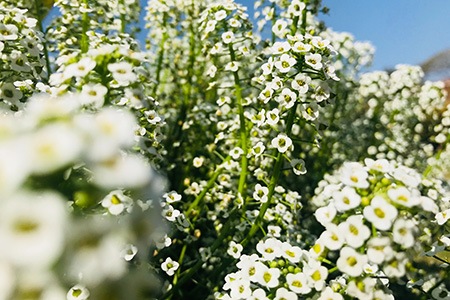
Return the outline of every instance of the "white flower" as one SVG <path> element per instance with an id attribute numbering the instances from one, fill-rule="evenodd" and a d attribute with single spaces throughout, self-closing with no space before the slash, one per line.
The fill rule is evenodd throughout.
<path id="1" fill-rule="evenodd" d="M 435 218 L 438 225 L 442 225 L 446 223 L 450 218 L 450 208 L 436 214 Z"/>
<path id="2" fill-rule="evenodd" d="M 75 63 L 73 63 L 69 65 L 65 68 L 63 77 L 67 79 L 69 78 L 76 77 L 82 77 L 86 76 L 89 72 L 95 68 L 96 64 L 96 62 L 89 57 L 84 57 L 79 61 Z"/>
<path id="3" fill-rule="evenodd" d="M 14 288 L 16 279 L 16 275 L 14 271 L 12 266 L 2 258 L 0 261 L 0 299 L 4 300 L 9 299 L 11 299 L 10 295 Z"/>
<path id="4" fill-rule="evenodd" d="M 195 157 L 193 160 L 193 165 L 195 168 L 199 168 L 203 165 L 205 158 L 202 156 L 198 157 Z"/>
<path id="5" fill-rule="evenodd" d="M 358 193 L 357 195 L 355 188 L 349 186 L 345 186 L 341 191 L 336 191 L 332 194 L 333 202 L 338 212 L 344 212 L 350 210 L 359 206 L 361 202 L 361 197 Z"/>
<path id="6" fill-rule="evenodd" d="M 303 271 L 308 278 L 310 286 L 311 285 L 313 286 L 316 291 L 320 291 L 324 288 L 325 284 L 325 280 L 327 279 L 328 273 L 328 269 L 320 264 L 320 262 L 314 260 L 310 260 L 307 265 L 304 266 L 304 270 Z"/>
<path id="7" fill-rule="evenodd" d="M 288 73 L 291 69 L 291 67 L 295 65 L 297 61 L 296 60 L 296 59 L 285 53 L 286 54 L 282 54 L 278 61 L 275 62 L 275 67 L 282 73 Z"/>
<path id="8" fill-rule="evenodd" d="M 267 202 L 268 198 L 269 189 L 266 187 L 258 183 L 258 184 L 255 185 L 255 192 L 254 190 L 253 197 L 254 199 L 263 203 Z"/>
<path id="9" fill-rule="evenodd" d="M 229 255 L 238 260 L 241 255 L 242 249 L 243 251 L 243 247 L 242 245 L 237 243 L 233 241 L 230 241 L 227 252 Z"/>
<path id="10" fill-rule="evenodd" d="M 367 254 L 369 261 L 375 264 L 380 264 L 384 261 L 388 261 L 394 256 L 394 252 L 391 246 L 391 239 L 388 237 L 372 237 L 367 243 L 368 248 L 367 250 Z"/>
<path id="11" fill-rule="evenodd" d="M 384 173 L 388 173 L 392 171 L 393 168 L 389 161 L 385 159 L 381 159 L 375 160 L 368 158 L 367 157 L 364 161 L 365 164 L 369 169 Z"/>
<path id="12" fill-rule="evenodd" d="M 226 18 L 227 16 L 227 12 L 224 10 L 222 9 L 218 11 L 214 14 L 215 21 L 220 21 Z"/>
<path id="13" fill-rule="evenodd" d="M 345 222 L 338 224 L 339 229 L 343 234 L 345 238 L 346 243 L 350 246 L 356 248 L 361 247 L 364 243 L 369 237 L 371 232 L 367 226 L 363 224 L 363 219 L 361 215 L 353 215 L 348 217 Z"/>
<path id="14" fill-rule="evenodd" d="M 358 188 L 366 188 L 369 186 L 369 182 L 367 180 L 368 176 L 367 172 L 361 164 L 357 162 L 347 162 L 343 164 L 340 170 L 340 181 L 346 185 L 352 186 Z"/>
<path id="15" fill-rule="evenodd" d="M 353 297 L 355 297 L 355 299 L 373 299 L 373 293 L 375 286 L 377 282 L 374 278 L 367 277 L 362 280 L 356 280 L 350 281 L 347 287 L 347 294 Z"/>
<path id="16" fill-rule="evenodd" d="M 281 54 L 287 52 L 291 49 L 290 43 L 286 41 L 284 42 L 275 42 L 271 48 L 272 55 L 273 54 Z"/>
<path id="17" fill-rule="evenodd" d="M 263 270 L 265 266 L 264 264 L 260 262 L 258 256 L 254 254 L 250 256 L 246 255 L 241 255 L 240 260 L 236 265 L 241 271 L 242 274 L 251 281 L 253 282 L 257 282 L 257 278 L 256 277 L 258 273 L 263 272 L 260 270 Z"/>
<path id="18" fill-rule="evenodd" d="M 283 88 L 283 89 L 280 94 L 276 99 L 277 102 L 280 103 L 281 106 L 287 109 L 291 108 L 295 103 L 297 99 L 297 95 L 295 92 L 288 88 Z"/>
<path id="19" fill-rule="evenodd" d="M 76 117 L 76 123 L 78 127 L 83 129 L 89 140 L 89 148 L 88 155 L 91 160 L 107 160 L 117 155 L 118 150 L 123 147 L 127 147 L 132 146 L 135 142 L 135 130 L 137 127 L 137 123 L 134 116 L 130 112 L 123 110 L 119 110 L 115 108 L 108 107 L 93 115 L 86 114 Z"/>
<path id="20" fill-rule="evenodd" d="M 80 284 L 78 284 L 69 289 L 66 300 L 86 300 L 89 298 L 90 294 L 89 290 L 84 286 Z"/>
<path id="21" fill-rule="evenodd" d="M 150 182 L 153 176 L 153 172 L 148 162 L 143 156 L 136 154 L 129 154 L 123 153 L 101 163 L 94 164 L 91 168 L 93 176 L 93 182 L 98 185 L 106 189 L 121 188 L 133 188 L 142 187 Z"/>
<path id="22" fill-rule="evenodd" d="M 286 259 L 295 264 L 296 263 L 300 262 L 303 256 L 303 251 L 300 247 L 296 246 L 293 246 L 287 242 L 283 242 L 282 245 L 282 257 L 286 258 Z"/>
<path id="23" fill-rule="evenodd" d="M 168 205 L 163 209 L 162 214 L 162 216 L 166 218 L 168 221 L 173 222 L 177 219 L 178 215 L 179 217 L 181 213 L 179 210 L 173 208 L 173 206 L 169 205 Z"/>
<path id="24" fill-rule="evenodd" d="M 167 273 L 167 275 L 172 276 L 179 267 L 179 263 L 178 262 L 173 260 L 169 257 L 161 264 L 161 269 Z"/>
<path id="25" fill-rule="evenodd" d="M 172 203 L 180 201 L 182 198 L 182 196 L 175 191 L 171 191 L 169 192 L 164 194 L 163 197 L 167 203 Z"/>
<path id="26" fill-rule="evenodd" d="M 316 53 L 317 54 L 306 54 L 305 56 L 305 60 L 306 64 L 310 65 L 313 69 L 320 70 L 322 67 L 323 66 L 322 61 L 322 57 L 320 54 Z"/>
<path id="27" fill-rule="evenodd" d="M 406 256 L 407 255 L 403 252 L 399 252 L 401 253 L 395 253 L 394 257 L 389 263 L 384 265 L 383 267 L 383 271 L 388 278 L 395 277 L 395 278 L 399 278 L 405 275 L 406 271 L 406 265 L 409 261 Z"/>
<path id="28" fill-rule="evenodd" d="M 308 278 L 305 274 L 300 272 L 301 273 L 295 273 L 297 274 L 290 273 L 286 275 L 286 282 L 288 285 L 289 289 L 298 294 L 308 294 L 311 290 L 311 288 L 308 283 Z"/>
<path id="29" fill-rule="evenodd" d="M 257 282 L 264 286 L 269 288 L 273 288 L 279 285 L 279 278 L 281 274 L 281 273 L 280 269 L 276 268 L 268 268 L 267 266 L 263 265 L 265 267 L 261 267 L 263 268 L 257 270 L 257 274 L 255 274 L 255 278 Z"/>
<path id="30" fill-rule="evenodd" d="M 335 251 L 333 250 L 337 250 L 341 249 L 345 241 L 345 239 L 343 233 L 339 227 L 335 224 L 331 223 L 326 226 L 326 230 L 321 234 L 319 238 L 322 243 L 329 249 Z"/>
<path id="31" fill-rule="evenodd" d="M 231 299 L 247 299 L 251 296 L 252 292 L 252 291 L 250 287 L 250 281 L 244 278 L 240 278 L 235 280 L 230 283 L 230 293 Z"/>
<path id="32" fill-rule="evenodd" d="M 283 38 L 286 34 L 288 32 L 287 25 L 288 27 L 288 23 L 284 20 L 282 19 L 278 19 L 272 27 L 272 32 L 277 36 L 281 38 Z"/>
<path id="33" fill-rule="evenodd" d="M 279 110 L 276 108 L 266 112 L 266 123 L 271 126 L 275 126 L 278 122 L 280 119 L 279 114 Z"/>
<path id="34" fill-rule="evenodd" d="M 337 211 L 334 205 L 333 204 L 329 204 L 329 205 L 318 208 L 314 213 L 316 220 L 325 227 L 332 222 L 337 213 Z"/>
<path id="35" fill-rule="evenodd" d="M 230 61 L 232 62 L 228 62 L 225 66 L 224 70 L 226 71 L 237 72 L 240 66 L 240 63 L 236 61 Z"/>
<path id="36" fill-rule="evenodd" d="M 272 97 L 273 93 L 274 92 L 272 88 L 268 87 L 266 87 L 266 88 L 262 90 L 258 96 L 258 99 L 262 101 L 263 103 L 267 103 Z"/>
<path id="37" fill-rule="evenodd" d="M 34 193 L 26 191 L 21 191 L 6 199 L 0 203 L 0 243 L 2 246 L 0 249 L 0 257 L 4 258 L 12 265 L 29 269 L 36 267 L 40 268 L 49 266 L 57 260 L 62 252 L 64 245 L 66 226 L 68 222 L 68 212 L 66 202 L 61 196 L 52 192 L 46 192 Z"/>
<path id="38" fill-rule="evenodd" d="M 290 149 L 292 145 L 292 141 L 286 134 L 282 133 L 281 132 L 278 136 L 273 139 L 272 139 L 271 143 L 272 147 L 276 148 L 280 153 L 284 153 Z"/>
<path id="39" fill-rule="evenodd" d="M 244 151 L 239 147 L 235 147 L 230 151 L 230 155 L 233 159 L 237 160 L 243 153 L 244 155 Z"/>
<path id="40" fill-rule="evenodd" d="M 113 215 L 118 215 L 122 213 L 122 212 L 126 210 L 130 212 L 133 204 L 133 200 L 129 197 L 125 195 L 124 194 L 122 190 L 115 190 L 106 195 L 101 202 L 101 205 L 105 208 Z"/>
<path id="41" fill-rule="evenodd" d="M 306 44 L 301 41 L 296 41 L 292 47 L 292 50 L 297 53 L 304 54 L 305 54 L 311 51 L 312 47 L 310 44 Z"/>
<path id="42" fill-rule="evenodd" d="M 295 16 L 301 16 L 302 12 L 306 7 L 306 4 L 302 2 L 299 0 L 292 0 L 288 8 L 288 14 Z"/>
<path id="43" fill-rule="evenodd" d="M 263 289 L 259 288 L 252 292 L 252 296 L 247 299 L 252 300 L 268 300 L 270 299 L 266 296 L 266 292 Z"/>
<path id="44" fill-rule="evenodd" d="M 359 254 L 355 249 L 346 246 L 341 249 L 339 257 L 336 264 L 339 270 L 344 273 L 350 276 L 355 277 L 360 276 L 363 272 L 363 266 L 367 263 L 368 259 L 366 255 Z"/>
<path id="45" fill-rule="evenodd" d="M 117 82 L 120 86 L 126 86 L 133 82 L 137 80 L 137 75 L 133 72 L 133 68 L 131 64 L 127 62 L 123 61 L 121 62 L 110 64 L 108 66 L 108 70 L 111 72 L 113 77 Z"/>
<path id="46" fill-rule="evenodd" d="M 74 128 L 62 123 L 53 123 L 55 124 L 48 125 L 40 129 L 33 134 L 30 140 L 30 149 L 32 149 L 31 155 L 32 167 L 33 172 L 40 174 L 51 172 L 66 166 L 70 163 L 75 161 L 79 156 L 84 146 L 79 132 Z"/>
<path id="47" fill-rule="evenodd" d="M 0 100 L 2 99 L 13 105 L 18 105 L 20 104 L 19 100 L 23 97 L 23 93 L 19 90 L 11 83 L 4 83 L 1 85 L 0 92 Z"/>
<path id="48" fill-rule="evenodd" d="M 94 107 L 92 108 L 98 109 L 102 107 L 104 103 L 105 97 L 107 93 L 108 89 L 104 86 L 101 84 L 87 84 L 83 85 L 82 90 L 80 96 L 81 104 L 85 106 Z"/>
<path id="49" fill-rule="evenodd" d="M 265 146 L 262 142 L 258 142 L 255 146 L 253 146 L 250 152 L 253 156 L 257 157 L 261 156 L 264 152 L 265 148 Z"/>
<path id="50" fill-rule="evenodd" d="M 17 33 L 19 31 L 16 25 L 12 24 L 4 24 L 3 22 L 1 23 L 0 24 L 0 41 L 12 41 L 17 39 L 18 37 Z"/>
<path id="51" fill-rule="evenodd" d="M 391 228 L 393 222 L 397 216 L 398 212 L 396 208 L 388 203 L 383 197 L 379 196 L 375 196 L 371 201 L 370 206 L 366 206 L 363 211 L 364 217 L 373 224 L 374 227 L 380 230 L 387 230 Z"/>
<path id="52" fill-rule="evenodd" d="M 342 300 L 344 299 L 342 295 L 336 292 L 335 293 L 331 287 L 327 287 L 321 292 L 320 297 L 316 300 Z"/>
<path id="53" fill-rule="evenodd" d="M 160 123 L 162 120 L 161 116 L 154 110 L 148 110 L 144 112 L 145 117 L 149 124 L 154 125 Z"/>
<path id="54" fill-rule="evenodd" d="M 235 37 L 233 32 L 232 31 L 229 31 L 222 33 L 221 37 L 224 44 L 228 44 L 233 42 L 235 41 Z"/>
<path id="55" fill-rule="evenodd" d="M 297 175 L 301 175 L 306 174 L 307 171 L 305 165 L 305 161 L 302 159 L 292 159 L 290 163 L 291 167 L 293 168 L 293 172 Z"/>
<path id="56" fill-rule="evenodd" d="M 397 219 L 399 220 L 396 220 L 393 226 L 392 233 L 393 231 L 393 241 L 405 248 L 409 248 L 413 246 L 415 242 L 414 234 L 416 229 L 416 225 L 415 225 L 413 220 Z"/>
<path id="57" fill-rule="evenodd" d="M 399 186 L 401 187 L 393 188 L 389 189 L 387 192 L 388 197 L 395 203 L 408 207 L 411 207 L 420 204 L 420 198 L 417 196 L 413 194 L 405 187 Z"/>
<path id="58" fill-rule="evenodd" d="M 130 261 L 134 258 L 138 251 L 138 249 L 135 245 L 129 244 L 127 244 L 123 250 L 122 249 L 121 256 L 126 261 Z"/>
<path id="59" fill-rule="evenodd" d="M 263 259 L 267 261 L 271 261 L 278 257 L 282 256 L 282 242 L 274 238 L 268 238 L 267 240 L 258 242 L 256 249 L 260 254 L 262 254 Z"/>
<path id="60" fill-rule="evenodd" d="M 294 293 L 287 290 L 286 288 L 282 287 L 280 288 L 278 288 L 275 294 L 275 296 L 274 300 L 297 300 L 298 298 L 298 296 Z"/>
<path id="61" fill-rule="evenodd" d="M 31 161 L 29 161 L 30 156 L 28 151 L 29 149 L 27 142 L 14 140 L 0 143 L 0 195 L 3 197 L 15 191 L 26 179 L 30 173 Z"/>
<path id="62" fill-rule="evenodd" d="M 401 181 L 407 186 L 412 187 L 416 187 L 420 184 L 421 180 L 421 176 L 418 172 L 413 169 L 409 168 L 405 166 L 399 166 L 392 172 L 392 176 L 396 179 Z"/>
<path id="63" fill-rule="evenodd" d="M 298 73 L 292 81 L 291 83 L 291 87 L 299 92 L 299 94 L 305 94 L 307 93 L 309 89 L 309 85 L 311 82 L 311 78 L 308 76 L 302 73 Z"/>

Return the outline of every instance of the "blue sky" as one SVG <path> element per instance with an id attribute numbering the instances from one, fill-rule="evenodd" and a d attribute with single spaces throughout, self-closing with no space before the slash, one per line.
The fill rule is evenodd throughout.
<path id="1" fill-rule="evenodd" d="M 323 4 L 331 9 L 328 15 L 320 15 L 320 19 L 324 21 L 327 26 L 337 31 L 345 31 L 353 34 L 359 41 L 369 41 L 375 46 L 376 50 L 374 62 L 370 70 L 379 70 L 391 68 L 400 63 L 417 65 L 422 63 L 432 56 L 444 50 L 450 49 L 450 0 L 323 0 Z M 253 15 L 254 0 L 235 0 L 249 7 L 249 12 Z M 141 0 L 142 6 L 146 7 L 147 0 Z M 145 30 L 139 36 L 142 40 L 145 36 Z"/>
<path id="2" fill-rule="evenodd" d="M 321 15 L 320 19 L 325 21 L 326 25 L 336 31 L 345 31 L 353 34 L 359 41 L 370 41 L 376 48 L 375 58 L 371 70 L 380 70 L 393 67 L 400 63 L 419 65 L 433 55 L 450 48 L 450 0 L 444 0 L 323 0 L 323 4 L 331 9 L 328 16 Z M 235 0 L 247 6 L 253 6 L 254 0 Z"/>

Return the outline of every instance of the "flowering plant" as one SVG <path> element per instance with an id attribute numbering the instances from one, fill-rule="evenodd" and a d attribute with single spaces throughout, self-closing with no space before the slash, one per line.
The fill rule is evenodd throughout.
<path id="1" fill-rule="evenodd" d="M 255 16 L 251 19 L 246 7 L 233 0 L 149 0 L 144 20 L 139 22 L 140 6 L 137 0 L 57 0 L 47 16 L 52 1 L 5 1 L 0 2 L 0 162 L 0 299 L 379 299 L 449 299 L 450 200 L 448 175 L 450 112 L 442 82 L 426 82 L 421 68 L 401 65 L 391 72 L 362 73 L 375 54 L 370 44 L 356 41 L 351 34 L 334 32 L 319 21 L 319 14 L 328 12 L 319 0 L 255 0 Z M 135 39 L 139 26 L 149 29 L 145 41 Z"/>

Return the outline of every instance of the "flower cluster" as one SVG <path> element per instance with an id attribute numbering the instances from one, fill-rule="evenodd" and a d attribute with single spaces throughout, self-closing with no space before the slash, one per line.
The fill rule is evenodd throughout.
<path id="1" fill-rule="evenodd" d="M 0 252 L 1 288 L 0 295 L 2 299 L 18 299 L 24 295 L 39 294 L 51 299 L 69 299 L 87 299 L 90 293 L 95 299 L 110 299 L 108 295 L 118 293 L 120 287 L 133 277 L 148 276 L 149 272 L 139 267 L 128 273 L 128 261 L 145 259 L 149 245 L 147 241 L 157 224 L 148 200 L 159 198 L 158 176 L 154 173 L 144 157 L 131 151 L 135 141 L 136 120 L 130 112 L 114 108 L 104 108 L 94 113 L 81 109 L 79 94 L 57 98 L 42 94 L 31 98 L 20 113 L 15 114 L 3 112 L 0 119 L 2 133 L 0 143 L 1 162 L 0 203 L 0 241 L 2 245 Z M 135 282 L 136 293 L 152 287 L 141 282 Z M 119 299 L 130 299 L 123 294 Z"/>
<path id="2" fill-rule="evenodd" d="M 319 299 L 329 299 L 325 297 L 341 297 L 336 299 L 343 299 L 341 295 L 333 292 L 330 288 L 326 288 L 326 281 L 328 277 L 328 269 L 310 255 L 308 251 L 302 249 L 287 242 L 282 242 L 275 238 L 268 238 L 259 242 L 256 246 L 257 254 L 247 255 L 241 255 L 236 265 L 239 270 L 226 276 L 223 290 L 228 291 L 227 294 L 221 293 L 216 293 L 216 299 L 275 299 L 279 300 L 284 299 L 295 299 L 316 293 L 320 295 Z"/>
<path id="3" fill-rule="evenodd" d="M 146 68 L 147 56 L 139 50 L 133 39 L 125 35 L 113 37 L 92 32 L 90 39 L 95 48 L 85 53 L 74 52 L 70 54 L 60 55 L 57 60 L 58 70 L 50 76 L 50 87 L 46 88 L 53 94 L 57 95 L 69 92 L 81 92 L 80 100 L 84 108 L 96 110 L 106 106 L 113 106 L 126 107 L 132 110 L 138 119 L 141 126 L 137 131 L 140 141 L 141 151 L 153 156 L 152 159 L 160 158 L 161 145 L 160 144 L 162 137 L 159 130 L 164 123 L 164 118 L 158 114 L 158 104 L 148 93 L 148 81 L 150 76 Z"/>
<path id="4" fill-rule="evenodd" d="M 38 20 L 28 16 L 27 9 L 11 8 L 7 6 L 2 2 L 0 5 L 0 104 L 4 107 L 8 107 L 13 110 L 17 110 L 21 108 L 26 100 L 34 91 L 37 83 L 46 77 L 45 64 L 45 60 L 42 53 L 43 48 L 42 39 L 43 35 L 38 29 Z"/>
<path id="5" fill-rule="evenodd" d="M 45 36 L 49 42 L 49 50 L 56 51 L 66 55 L 66 51 L 71 52 L 75 49 L 80 49 L 84 52 L 91 48 L 89 44 L 88 31 L 93 31 L 107 35 L 113 33 L 123 33 L 127 32 L 128 27 L 139 20 L 139 1 L 135 0 L 129 0 L 125 1 L 117 0 L 112 1 L 100 0 L 91 1 L 73 0 L 56 0 L 55 5 L 59 10 L 61 14 L 53 20 Z"/>
<path id="6" fill-rule="evenodd" d="M 422 269 L 419 263 L 419 257 L 427 250 L 433 240 L 443 240 L 442 230 L 435 225 L 443 223 L 438 220 L 441 209 L 449 205 L 443 199 L 445 191 L 439 181 L 422 178 L 420 174 L 410 168 L 382 159 L 376 160 L 366 159 L 364 164 L 353 162 L 347 162 L 334 174 L 319 183 L 313 202 L 318 208 L 315 212 L 316 219 L 325 229 L 311 249 L 320 258 L 327 259 L 346 277 L 346 285 L 341 287 L 351 296 L 361 299 L 372 299 L 377 290 L 386 288 L 387 282 L 394 284 L 400 280 L 409 280 L 414 283 L 422 277 L 426 269 Z M 376 280 L 376 278 L 386 278 L 385 282 Z M 446 276 L 436 271 L 436 276 Z"/>

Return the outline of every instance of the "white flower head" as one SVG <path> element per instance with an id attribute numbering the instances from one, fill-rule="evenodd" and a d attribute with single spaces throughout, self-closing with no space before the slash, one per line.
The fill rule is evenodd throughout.
<path id="1" fill-rule="evenodd" d="M 167 275 L 172 276 L 174 275 L 176 270 L 179 268 L 179 264 L 178 262 L 173 260 L 169 257 L 161 264 L 161 269 L 166 272 Z"/>
<path id="2" fill-rule="evenodd" d="M 118 215 L 125 211 L 131 212 L 131 211 L 133 204 L 133 200 L 129 197 L 124 194 L 122 190 L 115 190 L 106 195 L 101 202 L 101 205 L 108 210 L 109 213 L 113 215 Z"/>
<path id="3" fill-rule="evenodd" d="M 89 57 L 85 57 L 75 63 L 73 63 L 67 66 L 64 71 L 63 77 L 67 79 L 69 78 L 76 77 L 82 77 L 86 76 L 89 72 L 95 68 L 96 64 L 96 62 Z"/>
<path id="4" fill-rule="evenodd" d="M 182 198 L 182 196 L 175 191 L 171 191 L 169 192 L 164 194 L 163 197 L 167 203 L 172 203 L 180 201 Z"/>
<path id="5" fill-rule="evenodd" d="M 363 223 L 363 219 L 361 215 L 353 215 L 349 217 L 343 222 L 338 225 L 339 229 L 343 234 L 345 238 L 346 243 L 350 246 L 356 248 L 361 247 L 364 243 L 369 237 L 371 232 L 369 228 Z"/>
<path id="6" fill-rule="evenodd" d="M 284 153 L 289 150 L 292 146 L 292 141 L 286 134 L 282 133 L 281 132 L 278 136 L 273 139 L 272 139 L 271 143 L 272 147 L 276 148 L 280 153 Z"/>
<path id="7" fill-rule="evenodd" d="M 361 197 L 358 193 L 357 195 L 355 188 L 349 186 L 345 186 L 342 190 L 338 191 L 335 191 L 332 195 L 333 199 L 333 203 L 338 211 L 341 212 L 345 212 L 345 211 L 353 209 L 359 206 L 361 202 Z"/>
<path id="8" fill-rule="evenodd" d="M 71 287 L 66 296 L 67 296 L 66 300 L 86 300 L 89 298 L 90 294 L 89 290 L 83 285 L 79 284 L 75 285 L 76 286 Z"/>
<path id="9" fill-rule="evenodd" d="M 113 77 L 117 82 L 120 86 L 126 86 L 133 82 L 137 80 L 137 75 L 133 72 L 133 68 L 131 64 L 125 61 L 121 61 L 121 62 L 109 64 L 107 69 L 111 72 Z"/>
<path id="10" fill-rule="evenodd" d="M 364 217 L 373 224 L 374 227 L 380 230 L 387 230 L 391 228 L 393 221 L 397 218 L 398 212 L 396 208 L 388 203 L 383 197 L 379 196 L 375 196 L 371 201 L 370 205 L 365 207 L 363 211 Z"/>
<path id="11" fill-rule="evenodd" d="M 243 247 L 242 245 L 237 243 L 233 241 L 230 241 L 227 252 L 229 255 L 236 259 L 239 259 L 241 255 L 242 249 L 243 251 Z"/>
<path id="12" fill-rule="evenodd" d="M 255 190 L 253 194 L 253 198 L 258 201 L 262 203 L 263 203 L 267 202 L 268 198 L 269 189 L 265 186 L 260 185 L 262 184 L 257 183 L 255 186 Z"/>
<path id="13" fill-rule="evenodd" d="M 288 54 L 285 53 L 281 55 L 281 57 L 274 64 L 278 71 L 282 73 L 288 73 L 291 69 L 297 62 L 297 60 Z"/>
<path id="14" fill-rule="evenodd" d="M 282 242 L 277 239 L 273 238 L 269 238 L 264 241 L 261 241 L 257 243 L 256 249 L 262 256 L 264 260 L 271 261 L 278 257 L 281 257 L 283 252 L 282 247 Z"/>
<path id="15" fill-rule="evenodd" d="M 16 194 L 0 204 L 0 243 L 2 246 L 0 250 L 0 257 L 4 258 L 14 266 L 30 268 L 37 267 L 48 267 L 58 259 L 63 250 L 65 237 L 65 231 L 68 221 L 68 212 L 66 202 L 67 201 L 57 194 L 52 192 L 44 192 L 36 193 L 24 191 L 16 193 Z"/>
<path id="16" fill-rule="evenodd" d="M 82 90 L 80 96 L 81 103 L 83 106 L 92 107 L 96 109 L 98 109 L 102 107 L 104 103 L 105 99 L 105 95 L 107 94 L 107 88 L 101 84 L 87 84 L 83 85 Z"/>
<path id="17" fill-rule="evenodd" d="M 369 182 L 367 181 L 368 173 L 360 163 L 356 162 L 346 162 L 340 169 L 340 181 L 346 185 L 358 188 L 366 188 L 369 186 Z"/>
<path id="18" fill-rule="evenodd" d="M 350 247 L 345 246 L 340 250 L 340 254 L 337 262 L 337 266 L 340 271 L 350 276 L 355 277 L 360 276 L 363 272 L 364 265 L 368 262 L 367 256 L 359 253 L 354 249 Z"/>

